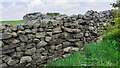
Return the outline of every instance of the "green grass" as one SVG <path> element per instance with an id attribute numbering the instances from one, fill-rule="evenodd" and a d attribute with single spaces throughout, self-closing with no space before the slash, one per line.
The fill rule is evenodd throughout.
<path id="1" fill-rule="evenodd" d="M 0 24 L 13 24 L 11 25 L 23 24 L 25 22 L 22 20 L 17 20 L 13 21 L 0 21 Z"/>

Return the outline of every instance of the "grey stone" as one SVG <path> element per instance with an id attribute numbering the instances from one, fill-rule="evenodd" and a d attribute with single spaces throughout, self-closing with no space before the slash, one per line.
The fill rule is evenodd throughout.
<path id="1" fill-rule="evenodd" d="M 52 36 L 52 32 L 46 32 L 48 36 Z"/>
<path id="2" fill-rule="evenodd" d="M 79 51 L 79 48 L 75 47 L 72 47 L 71 50 L 74 51 Z"/>
<path id="3" fill-rule="evenodd" d="M 45 41 L 49 42 L 52 38 L 48 36 L 46 36 L 45 39 Z"/>
<path id="4" fill-rule="evenodd" d="M 28 41 L 28 37 L 24 35 L 20 35 L 19 37 L 22 42 L 27 42 Z"/>
<path id="5" fill-rule="evenodd" d="M 87 38 L 89 35 L 89 33 L 86 32 L 85 35 Z"/>
<path id="6" fill-rule="evenodd" d="M 43 46 L 47 45 L 47 42 L 46 42 L 42 40 L 43 41 L 41 41 L 37 44 L 37 48 L 41 48 L 39 47 Z"/>
<path id="7" fill-rule="evenodd" d="M 46 33 L 44 32 L 39 32 L 41 33 L 36 33 L 36 38 L 40 38 L 45 37 Z"/>
<path id="8" fill-rule="evenodd" d="M 31 33 L 35 33 L 39 30 L 37 29 L 32 29 L 31 31 L 33 32 Z"/>
<path id="9" fill-rule="evenodd" d="M 63 57 L 67 57 L 71 55 L 69 54 L 64 54 Z"/>
<path id="10" fill-rule="evenodd" d="M 62 44 L 60 44 L 56 46 L 56 50 L 62 49 Z"/>
<path id="11" fill-rule="evenodd" d="M 20 42 L 20 40 L 13 38 L 11 38 L 11 40 L 10 38 L 8 43 L 16 44 Z"/>
<path id="12" fill-rule="evenodd" d="M 94 30 L 94 27 L 91 26 L 90 28 L 89 26 L 89 30 Z"/>
<path id="13" fill-rule="evenodd" d="M 79 41 L 74 44 L 78 46 L 78 47 L 82 47 L 83 45 L 83 41 Z"/>
<path id="14" fill-rule="evenodd" d="M 15 32 L 13 32 L 11 33 L 13 37 L 17 37 L 17 33 Z"/>
<path id="15" fill-rule="evenodd" d="M 53 29 L 53 33 L 61 33 L 62 31 L 60 27 L 55 28 Z"/>
<path id="16" fill-rule="evenodd" d="M 17 34 L 25 34 L 25 31 L 18 31 Z"/>
<path id="17" fill-rule="evenodd" d="M 41 53 L 46 50 L 43 48 L 38 48 L 40 49 L 36 49 L 36 53 Z"/>
<path id="18" fill-rule="evenodd" d="M 8 68 L 8 65 L 6 63 L 2 63 L 1 65 L 0 63 L 0 68 Z"/>
<path id="19" fill-rule="evenodd" d="M 12 54 L 12 58 L 21 58 L 23 56 L 23 52 L 14 52 L 14 54 Z"/>
<path id="20" fill-rule="evenodd" d="M 36 52 L 36 48 L 35 47 L 27 50 L 26 50 L 25 54 L 28 55 L 32 55 Z"/>
<path id="21" fill-rule="evenodd" d="M 40 53 L 36 53 L 32 55 L 32 58 L 35 60 L 41 57 L 42 55 Z"/>
<path id="22" fill-rule="evenodd" d="M 31 34 L 27 34 L 28 39 L 31 39 L 35 38 L 35 35 Z"/>
<path id="23" fill-rule="evenodd" d="M 9 66 L 17 64 L 19 61 L 20 60 L 11 60 L 6 63 L 9 65 Z"/>
<path id="24" fill-rule="evenodd" d="M 82 30 L 78 29 L 74 29 L 66 28 L 62 26 L 62 30 L 63 29 L 68 32 L 71 33 L 78 33 Z"/>
<path id="25" fill-rule="evenodd" d="M 31 56 L 24 56 L 20 59 L 20 63 L 31 62 L 32 60 Z"/>
<path id="26" fill-rule="evenodd" d="M 33 41 L 35 43 L 39 43 L 40 41 L 40 40 L 35 38 Z"/>
<path id="27" fill-rule="evenodd" d="M 0 39 L 8 39 L 12 37 L 12 34 L 10 33 L 0 33 Z"/>
<path id="28" fill-rule="evenodd" d="M 13 59 L 9 56 L 6 56 L 1 59 L 5 62 L 7 62 Z"/>
<path id="29" fill-rule="evenodd" d="M 71 49 L 71 47 L 67 47 L 62 50 L 65 52 L 69 52 Z"/>
<path id="30" fill-rule="evenodd" d="M 18 25 L 17 28 L 19 30 L 24 30 L 24 27 L 22 25 Z"/>
<path id="31" fill-rule="evenodd" d="M 31 33 L 33 32 L 29 29 L 25 29 L 25 33 Z"/>

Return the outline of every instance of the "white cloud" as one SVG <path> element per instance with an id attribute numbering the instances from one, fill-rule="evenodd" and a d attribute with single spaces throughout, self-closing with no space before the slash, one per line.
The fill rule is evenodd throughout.
<path id="1" fill-rule="evenodd" d="M 3 8 L 2 16 L 3 20 L 13 20 L 22 19 L 23 15 L 25 15 L 27 12 L 26 8 L 28 7 L 24 7 L 26 6 L 19 4 L 19 6 L 17 2 L 10 2 L 12 3 L 8 6 Z"/>
<path id="2" fill-rule="evenodd" d="M 28 10 L 31 10 L 37 7 L 40 7 L 41 5 L 41 0 L 32 0 L 28 5 Z"/>

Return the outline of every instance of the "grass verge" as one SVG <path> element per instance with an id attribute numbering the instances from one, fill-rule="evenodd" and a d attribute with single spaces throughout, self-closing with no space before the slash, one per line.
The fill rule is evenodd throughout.
<path id="1" fill-rule="evenodd" d="M 23 24 L 25 22 L 22 20 L 18 20 L 14 21 L 0 21 L 0 24 L 10 24 L 14 25 Z"/>

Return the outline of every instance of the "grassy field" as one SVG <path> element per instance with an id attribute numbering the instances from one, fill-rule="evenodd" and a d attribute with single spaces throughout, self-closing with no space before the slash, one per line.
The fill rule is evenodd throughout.
<path id="1" fill-rule="evenodd" d="M 25 22 L 22 20 L 17 20 L 13 21 L 0 21 L 0 24 L 13 24 L 11 25 L 23 24 Z"/>

